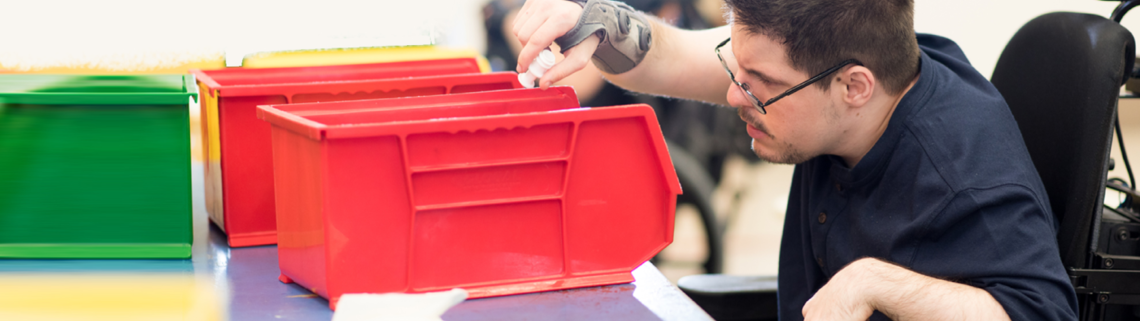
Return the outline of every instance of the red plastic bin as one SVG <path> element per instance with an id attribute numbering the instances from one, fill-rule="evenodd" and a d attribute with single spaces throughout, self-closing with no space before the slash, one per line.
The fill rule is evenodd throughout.
<path id="1" fill-rule="evenodd" d="M 297 283 L 329 299 L 333 308 L 343 293 L 426 292 L 462 287 L 474 298 L 631 282 L 631 271 L 672 242 L 675 201 L 681 190 L 652 107 L 643 104 L 601 108 L 579 108 L 572 89 L 554 86 L 551 90 L 530 89 L 422 97 L 259 107 L 258 116 L 272 124 L 281 281 Z"/>
<path id="2" fill-rule="evenodd" d="M 208 71 L 192 70 L 201 88 L 202 129 L 206 163 L 205 175 L 206 205 L 212 221 L 226 232 L 229 244 L 234 247 L 276 244 L 276 234 L 269 125 L 256 119 L 255 107 L 259 105 L 414 96 L 515 88 L 521 88 L 514 73 L 478 74 L 479 68 L 475 58 L 334 66 L 254 69 L 234 68 Z"/>

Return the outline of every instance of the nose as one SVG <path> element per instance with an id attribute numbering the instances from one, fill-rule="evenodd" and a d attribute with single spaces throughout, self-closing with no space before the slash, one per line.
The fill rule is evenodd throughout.
<path id="1" fill-rule="evenodd" d="M 743 89 L 738 86 L 734 84 L 730 83 L 727 90 L 726 95 L 726 99 L 731 106 L 737 108 L 754 108 L 751 103 L 749 99 L 745 95 Z"/>

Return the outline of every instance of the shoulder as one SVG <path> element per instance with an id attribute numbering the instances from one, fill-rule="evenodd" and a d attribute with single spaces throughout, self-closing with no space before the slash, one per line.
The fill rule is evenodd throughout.
<path id="1" fill-rule="evenodd" d="M 947 228 L 954 222 L 959 222 L 964 219 L 995 221 L 993 216 L 1016 217 L 1018 218 L 1000 226 L 1025 228 L 1030 227 L 1046 229 L 1050 234 L 1054 234 L 1052 222 L 1047 200 L 1031 186 L 1018 182 L 1010 183 L 996 183 L 988 185 L 977 185 L 955 192 L 931 225 Z M 1042 224 L 1029 224 L 1030 221 Z M 991 227 L 991 231 L 996 227 Z"/>
<path id="2" fill-rule="evenodd" d="M 958 60 L 964 63 L 969 64 L 964 52 L 954 41 L 938 35 L 918 33 L 916 36 L 920 49 L 931 55 L 936 55 L 940 58 L 948 58 Z"/>
<path id="3" fill-rule="evenodd" d="M 973 67 L 962 49 L 952 40 L 941 36 L 926 34 L 915 34 L 921 53 L 920 78 L 926 78 L 927 82 L 938 85 L 933 89 L 938 89 L 933 94 L 959 95 L 959 99 L 971 100 L 977 103 L 1006 106 L 1005 101 L 995 87 L 989 82 L 988 78 Z M 970 94 L 964 97 L 960 94 Z"/>
<path id="4" fill-rule="evenodd" d="M 937 173 L 936 177 L 944 181 L 955 202 L 966 202 L 981 196 L 1025 194 L 1027 200 L 1049 213 L 1047 196 L 1017 125 L 1004 99 L 992 84 L 968 64 L 957 45 L 944 38 L 929 35 L 923 46 L 923 63 L 919 81 L 924 83 L 916 94 L 922 99 L 905 99 L 911 110 L 902 121 L 904 128 L 900 143 L 901 150 L 916 155 L 896 155 L 908 159 L 923 158 L 925 168 L 920 170 Z"/>
<path id="5" fill-rule="evenodd" d="M 902 121 L 904 129 L 903 142 L 912 144 L 928 158 L 935 170 L 940 172 L 955 191 L 1001 184 L 1012 184 L 1033 187 L 1040 182 L 1017 125 L 1004 99 L 992 84 L 968 64 L 957 45 L 945 38 L 927 35 L 924 44 L 920 81 L 923 86 L 916 85 L 915 99 L 903 99 L 911 110 Z"/>

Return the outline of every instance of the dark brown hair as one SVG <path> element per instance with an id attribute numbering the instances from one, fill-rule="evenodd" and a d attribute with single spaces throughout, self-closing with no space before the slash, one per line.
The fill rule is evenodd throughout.
<path id="1" fill-rule="evenodd" d="M 893 95 L 902 92 L 918 72 L 920 55 L 914 31 L 914 0 L 724 0 L 732 15 L 733 23 L 741 25 L 748 32 L 764 35 L 784 44 L 792 67 L 811 75 L 819 73 L 846 59 L 857 59 L 879 79 L 888 93 Z M 816 83 L 826 90 L 830 84 L 827 80 Z"/>

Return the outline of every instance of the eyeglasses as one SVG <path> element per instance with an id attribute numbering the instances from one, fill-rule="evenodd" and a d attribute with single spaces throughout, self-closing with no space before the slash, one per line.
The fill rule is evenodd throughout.
<path id="1" fill-rule="evenodd" d="M 749 86 L 745 83 L 737 82 L 733 73 L 729 68 L 720 51 L 732 38 L 729 38 L 720 43 L 715 49 L 717 56 L 732 82 L 741 88 L 755 108 L 762 114 L 766 114 L 765 107 L 770 105 L 782 98 L 798 91 L 850 64 L 862 65 L 857 59 L 849 59 L 842 62 L 835 66 L 828 69 L 789 89 L 781 94 L 774 97 L 765 102 L 761 102 L 750 90 Z"/>

